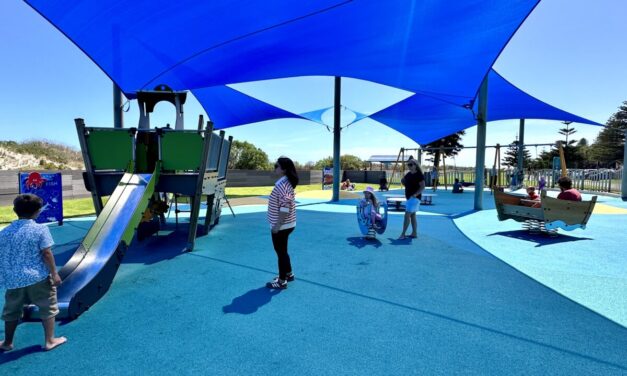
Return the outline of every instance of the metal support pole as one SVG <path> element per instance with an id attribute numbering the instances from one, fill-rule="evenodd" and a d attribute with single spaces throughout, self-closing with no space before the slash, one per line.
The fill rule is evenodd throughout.
<path id="1" fill-rule="evenodd" d="M 524 176 L 523 167 L 524 169 L 524 137 L 525 119 L 520 119 L 519 129 L 519 133 L 518 156 L 518 164 L 517 164 L 519 176 Z M 517 183 L 519 184 L 519 185 L 523 183 L 522 181 Z"/>
<path id="2" fill-rule="evenodd" d="M 183 251 L 184 252 L 191 252 L 194 248 L 197 231 L 197 227 L 202 194 L 202 188 L 205 172 L 206 174 L 207 162 L 211 145 L 211 137 L 213 130 L 213 124 L 209 118 L 204 133 L 202 154 L 200 157 L 200 163 L 196 185 L 195 193 L 190 204 L 191 213 L 190 214 L 190 225 L 187 244 Z"/>
<path id="3" fill-rule="evenodd" d="M 150 127 L 150 116 L 149 112 L 147 112 L 145 103 L 141 101 L 138 100 L 139 112 L 140 112 L 139 116 L 139 120 L 138 129 L 149 129 Z"/>
<path id="4" fill-rule="evenodd" d="M 487 105 L 488 79 L 486 75 L 480 87 L 477 120 L 477 145 L 475 173 L 475 183 L 474 210 L 483 210 L 483 196 L 485 160 L 485 154 L 487 119 Z"/>
<path id="5" fill-rule="evenodd" d="M 91 159 L 87 145 L 85 124 L 83 118 L 76 118 L 75 123 L 76 127 L 85 167 L 88 182 L 90 186 L 90 192 L 97 217 L 103 209 L 103 204 L 100 196 L 98 192 L 94 173 L 94 169 L 91 163 Z"/>
<path id="6" fill-rule="evenodd" d="M 627 201 L 627 129 L 625 130 L 624 149 L 624 158 L 623 162 L 622 179 L 621 193 L 622 199 L 623 201 Z"/>
<path id="7" fill-rule="evenodd" d="M 124 125 L 123 120 L 123 114 L 122 110 L 123 104 L 123 97 L 122 92 L 119 86 L 113 83 L 113 110 L 114 124 L 114 128 L 123 128 Z"/>
<path id="8" fill-rule="evenodd" d="M 341 77 L 336 76 L 335 79 L 334 102 L 334 134 L 333 157 L 333 192 L 332 201 L 335 202 L 339 201 L 340 181 L 340 142 L 341 130 L 340 126 L 341 108 Z"/>
<path id="9" fill-rule="evenodd" d="M 180 97 L 177 93 L 175 96 L 176 122 L 175 120 L 175 130 L 182 130 L 184 129 L 183 114 L 183 105 L 181 102 Z"/>

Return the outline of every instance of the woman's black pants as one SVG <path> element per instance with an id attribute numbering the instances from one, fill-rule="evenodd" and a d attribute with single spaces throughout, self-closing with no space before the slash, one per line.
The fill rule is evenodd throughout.
<path id="1" fill-rule="evenodd" d="M 283 280 L 286 280 L 288 274 L 292 272 L 292 269 L 289 255 L 288 254 L 288 239 L 289 235 L 293 232 L 294 228 L 288 228 L 290 229 L 281 230 L 276 233 L 272 233 L 272 240 L 274 248 L 278 258 L 279 278 Z"/>

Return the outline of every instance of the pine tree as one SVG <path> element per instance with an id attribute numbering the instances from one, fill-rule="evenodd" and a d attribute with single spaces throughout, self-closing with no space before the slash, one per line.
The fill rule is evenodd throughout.
<path id="1" fill-rule="evenodd" d="M 445 157 L 449 157 L 457 155 L 463 148 L 463 144 L 461 144 L 461 139 L 464 134 L 465 136 L 465 131 L 461 131 L 445 137 L 439 140 L 434 141 L 424 146 L 425 149 L 429 149 L 425 152 L 429 155 L 433 156 L 433 162 L 435 167 L 439 168 L 441 158 L 443 153 Z M 444 148 L 446 149 L 439 149 Z"/>
<path id="2" fill-rule="evenodd" d="M 570 128 L 570 123 L 571 125 L 572 121 L 564 121 L 563 123 L 567 126 L 564 128 L 559 129 L 558 133 L 565 136 L 565 144 L 566 146 L 570 146 L 575 143 L 576 143 L 576 140 L 571 140 L 569 143 L 568 137 L 572 135 L 577 132 L 574 128 Z"/>
<path id="3" fill-rule="evenodd" d="M 605 128 L 600 132 L 595 141 L 590 147 L 590 159 L 597 162 L 603 166 L 609 166 L 617 163 L 623 163 L 624 155 L 625 132 L 627 129 L 627 101 L 624 101 L 617 112 L 610 117 L 606 124 Z"/>
<path id="4" fill-rule="evenodd" d="M 502 159 L 502 165 L 514 168 L 518 166 L 518 153 L 520 141 L 516 140 L 509 145 L 507 150 L 506 150 Z M 531 156 L 529 150 L 525 148 L 523 152 L 523 169 L 529 166 L 531 162 Z"/>

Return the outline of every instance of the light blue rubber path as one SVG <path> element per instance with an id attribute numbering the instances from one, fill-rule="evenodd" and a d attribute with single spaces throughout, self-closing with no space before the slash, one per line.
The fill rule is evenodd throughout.
<path id="1" fill-rule="evenodd" d="M 481 247 L 532 278 L 585 306 L 627 327 L 627 215 L 605 215 L 593 214 L 585 230 L 580 229 L 569 232 L 561 230 L 556 238 L 541 234 L 531 234 L 521 228 L 521 224 L 512 220 L 499 222 L 495 210 L 488 210 L 461 217 L 454 221 L 464 233 Z"/>

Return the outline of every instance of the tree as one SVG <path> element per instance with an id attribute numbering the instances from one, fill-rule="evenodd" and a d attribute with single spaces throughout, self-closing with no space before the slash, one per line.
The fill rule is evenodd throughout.
<path id="1" fill-rule="evenodd" d="M 502 164 L 505 166 L 511 167 L 513 168 L 518 166 L 518 156 L 520 141 L 516 140 L 509 145 L 502 159 Z M 531 156 L 529 150 L 525 148 L 523 152 L 523 168 L 529 167 L 531 162 Z"/>
<path id="2" fill-rule="evenodd" d="M 359 157 L 352 155 L 347 155 L 340 156 L 340 169 L 345 170 L 360 170 L 364 164 Z M 315 163 L 315 168 L 320 169 L 327 167 L 333 166 L 333 157 L 327 157 L 321 160 L 320 160 Z"/>
<path id="3" fill-rule="evenodd" d="M 553 157 L 560 157 L 559 149 L 557 145 L 561 143 L 563 150 L 567 168 L 583 168 L 587 166 L 584 154 L 585 147 L 582 146 L 572 145 L 572 140 L 570 141 L 571 145 L 565 145 L 564 140 L 557 140 L 555 145 L 548 151 L 544 151 L 539 155 L 537 159 L 531 162 L 531 168 L 552 168 L 553 162 Z"/>
<path id="4" fill-rule="evenodd" d="M 576 142 L 576 140 L 571 140 L 569 143 L 568 137 L 572 135 L 577 132 L 574 128 L 570 128 L 570 123 L 571 125 L 572 121 L 564 121 L 563 123 L 567 126 L 564 128 L 559 129 L 558 133 L 565 136 L 565 144 L 566 146 L 570 146 Z"/>
<path id="5" fill-rule="evenodd" d="M 577 143 L 576 148 L 578 149 L 579 153 L 583 158 L 585 162 L 583 167 L 585 168 L 590 167 L 586 165 L 589 159 L 589 148 L 590 150 L 589 144 L 586 138 L 581 138 Z"/>
<path id="6" fill-rule="evenodd" d="M 624 158 L 625 131 L 627 130 L 627 101 L 624 101 L 617 112 L 610 117 L 606 124 L 605 128 L 600 132 L 595 141 L 590 147 L 590 159 L 599 162 L 602 166 L 607 166 L 622 162 Z"/>
<path id="7" fill-rule="evenodd" d="M 235 140 L 231 146 L 231 149 L 228 167 L 231 169 L 241 169 L 262 170 L 270 168 L 270 163 L 267 154 L 249 142 Z"/>
<path id="8" fill-rule="evenodd" d="M 461 151 L 463 147 L 461 143 L 461 137 L 465 135 L 465 131 L 460 131 L 428 144 L 423 147 L 426 149 L 431 149 L 426 151 L 427 154 L 433 156 L 434 160 L 433 161 L 435 167 L 439 168 L 442 153 L 445 157 L 449 157 L 457 155 Z M 441 148 L 447 148 L 445 149 L 439 149 Z"/>

